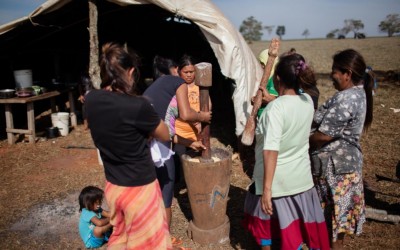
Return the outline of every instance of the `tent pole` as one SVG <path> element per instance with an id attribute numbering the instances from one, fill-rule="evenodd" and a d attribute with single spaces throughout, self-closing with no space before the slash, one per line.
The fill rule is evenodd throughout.
<path id="1" fill-rule="evenodd" d="M 97 25 L 98 21 L 98 12 L 96 2 L 96 0 L 89 0 L 89 39 L 90 46 L 89 65 L 89 76 L 92 82 L 94 88 L 99 89 L 101 82 L 100 76 L 99 59 L 99 52 L 98 29 Z"/>

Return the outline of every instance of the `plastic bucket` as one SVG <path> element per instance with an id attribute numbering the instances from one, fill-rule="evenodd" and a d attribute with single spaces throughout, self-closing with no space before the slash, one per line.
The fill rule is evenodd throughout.
<path id="1" fill-rule="evenodd" d="M 32 87 L 32 70 L 28 69 L 24 69 L 22 70 L 18 70 L 14 71 L 14 73 L 15 83 L 17 88 L 21 88 Z"/>
<path id="2" fill-rule="evenodd" d="M 67 136 L 69 133 L 69 120 L 70 116 L 69 113 L 65 112 L 59 112 L 57 113 L 52 113 L 51 115 L 51 119 L 53 127 L 58 127 L 61 136 Z"/>
<path id="3" fill-rule="evenodd" d="M 59 131 L 58 127 L 48 127 L 50 128 L 46 128 L 46 134 L 47 138 L 55 138 L 59 136 Z"/>

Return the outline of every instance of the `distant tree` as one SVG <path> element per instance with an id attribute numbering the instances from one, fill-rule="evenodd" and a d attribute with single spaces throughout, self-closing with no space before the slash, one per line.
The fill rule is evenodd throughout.
<path id="1" fill-rule="evenodd" d="M 364 28 L 364 25 L 362 21 L 361 20 L 347 19 L 343 22 L 345 22 L 345 25 L 342 30 L 346 35 L 350 32 L 354 32 L 354 37 L 355 39 L 359 37 L 357 35 L 359 30 Z"/>
<path id="2" fill-rule="evenodd" d="M 246 41 L 250 43 L 253 41 L 260 41 L 263 34 L 261 31 L 262 31 L 262 23 L 258 21 L 252 16 L 251 16 L 249 17 L 243 21 L 239 29 L 240 32 L 243 36 Z"/>
<path id="3" fill-rule="evenodd" d="M 307 38 L 310 34 L 309 30 L 307 29 L 305 29 L 302 34 L 303 37 L 304 35 L 305 39 L 307 39 Z"/>
<path id="4" fill-rule="evenodd" d="M 379 30 L 382 32 L 387 32 L 388 36 L 388 37 L 392 37 L 395 33 L 399 33 L 400 31 L 400 19 L 399 14 L 389 14 L 384 21 L 381 21 L 379 25 Z"/>
<path id="5" fill-rule="evenodd" d="M 337 29 L 330 31 L 326 36 L 326 38 L 330 39 L 334 38 L 339 31 L 339 29 Z"/>
<path id="6" fill-rule="evenodd" d="M 270 36 L 275 26 L 273 25 L 269 25 L 271 26 L 264 26 L 264 30 L 265 28 Z"/>
<path id="7" fill-rule="evenodd" d="M 326 38 L 331 39 L 335 37 L 335 34 L 331 32 L 329 32 L 326 36 Z"/>
<path id="8" fill-rule="evenodd" d="M 279 37 L 280 40 L 282 40 L 282 36 L 285 35 L 285 26 L 277 26 L 276 33 Z"/>

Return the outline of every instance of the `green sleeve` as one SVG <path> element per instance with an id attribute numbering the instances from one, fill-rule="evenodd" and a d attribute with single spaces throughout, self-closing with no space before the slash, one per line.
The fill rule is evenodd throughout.
<path id="1" fill-rule="evenodd" d="M 271 77 L 270 77 L 267 84 L 266 88 L 267 90 L 271 95 L 278 96 L 278 92 L 275 90 L 273 82 L 273 78 Z M 261 114 L 265 107 L 266 106 L 262 106 L 262 108 L 261 106 L 257 113 L 257 117 L 259 118 Z"/>
<path id="2" fill-rule="evenodd" d="M 272 77 L 270 77 L 268 81 L 267 86 L 266 88 L 271 95 L 278 96 L 278 92 L 275 90 Z"/>

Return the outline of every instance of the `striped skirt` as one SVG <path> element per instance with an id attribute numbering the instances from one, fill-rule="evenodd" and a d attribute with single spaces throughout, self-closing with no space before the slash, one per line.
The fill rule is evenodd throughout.
<path id="1" fill-rule="evenodd" d="M 105 195 L 110 211 L 110 222 L 113 226 L 113 231 L 109 239 L 108 245 L 108 249 L 172 249 L 169 231 L 167 223 L 165 210 L 158 181 L 157 180 L 144 186 L 128 187 L 118 186 L 106 181 Z"/>
<path id="2" fill-rule="evenodd" d="M 296 195 L 274 198 L 272 199 L 273 207 L 273 215 L 271 216 L 263 212 L 261 206 L 261 196 L 256 195 L 248 192 L 246 196 L 244 208 L 245 215 L 243 226 L 252 233 L 259 245 L 264 246 L 276 245 L 280 243 L 280 249 L 301 249 L 302 245 L 306 244 L 309 249 L 330 249 L 328 233 L 322 210 L 317 193 L 314 187 L 312 189 Z"/>

